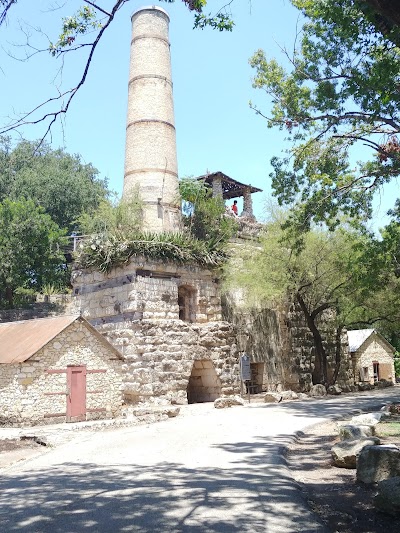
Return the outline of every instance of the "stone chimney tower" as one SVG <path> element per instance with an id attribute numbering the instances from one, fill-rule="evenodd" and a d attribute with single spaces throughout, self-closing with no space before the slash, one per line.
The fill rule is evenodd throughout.
<path id="1" fill-rule="evenodd" d="M 181 217 L 178 184 L 176 144 L 172 87 L 169 35 L 169 14 L 159 7 L 151 6 L 137 10 L 132 16 L 132 31 L 128 102 L 123 198 L 128 199 L 133 195 L 139 194 L 143 202 L 143 229 L 150 232 L 179 231 Z"/>

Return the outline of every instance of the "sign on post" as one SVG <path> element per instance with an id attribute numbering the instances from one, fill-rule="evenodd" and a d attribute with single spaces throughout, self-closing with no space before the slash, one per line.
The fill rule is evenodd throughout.
<path id="1" fill-rule="evenodd" d="M 240 359 L 240 368 L 241 380 L 243 381 L 247 381 L 251 380 L 250 358 L 247 354 L 243 354 Z"/>

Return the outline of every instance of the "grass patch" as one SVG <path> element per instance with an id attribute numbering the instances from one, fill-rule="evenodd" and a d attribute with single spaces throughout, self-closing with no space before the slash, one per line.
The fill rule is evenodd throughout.
<path id="1" fill-rule="evenodd" d="M 391 421 L 387 420 L 389 421 L 381 421 L 376 427 L 376 435 L 379 437 L 396 437 L 400 438 L 400 421 Z"/>

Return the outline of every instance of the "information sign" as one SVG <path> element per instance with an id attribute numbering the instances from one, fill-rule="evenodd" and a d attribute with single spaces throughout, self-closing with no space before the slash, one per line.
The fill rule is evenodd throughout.
<path id="1" fill-rule="evenodd" d="M 243 354 L 240 359 L 240 367 L 241 379 L 242 381 L 246 381 L 251 380 L 250 358 L 247 354 Z"/>

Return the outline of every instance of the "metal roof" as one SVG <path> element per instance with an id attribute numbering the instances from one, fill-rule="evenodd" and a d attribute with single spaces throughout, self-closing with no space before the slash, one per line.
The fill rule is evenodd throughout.
<path id="1" fill-rule="evenodd" d="M 395 348 L 378 332 L 374 329 L 363 329 L 359 330 L 350 330 L 347 332 L 348 338 L 349 348 L 349 352 L 354 352 L 358 350 L 372 334 L 377 335 L 382 342 L 390 349 L 394 352 Z"/>
<path id="2" fill-rule="evenodd" d="M 375 332 L 375 329 L 362 329 L 360 330 L 351 330 L 347 332 L 348 337 L 349 349 L 350 352 L 354 352 L 359 349 L 362 344 L 366 341 L 371 334 Z"/>
<path id="3" fill-rule="evenodd" d="M 62 331 L 75 321 L 78 320 L 84 323 L 103 343 L 107 343 L 121 358 L 121 354 L 98 332 L 86 320 L 79 316 L 66 316 L 53 317 L 12 322 L 0 323 L 0 364 L 11 364 L 23 362 L 31 357 L 39 350 L 51 341 Z"/>
<path id="4" fill-rule="evenodd" d="M 207 185 L 212 186 L 213 180 L 217 177 L 222 179 L 222 183 L 223 199 L 230 199 L 243 196 L 243 190 L 249 187 L 251 193 L 262 192 L 262 189 L 257 188 L 250 185 L 247 185 L 233 179 L 228 176 L 220 171 L 216 171 L 218 172 L 208 173 L 205 175 L 197 177 L 196 179 L 204 181 Z"/>

